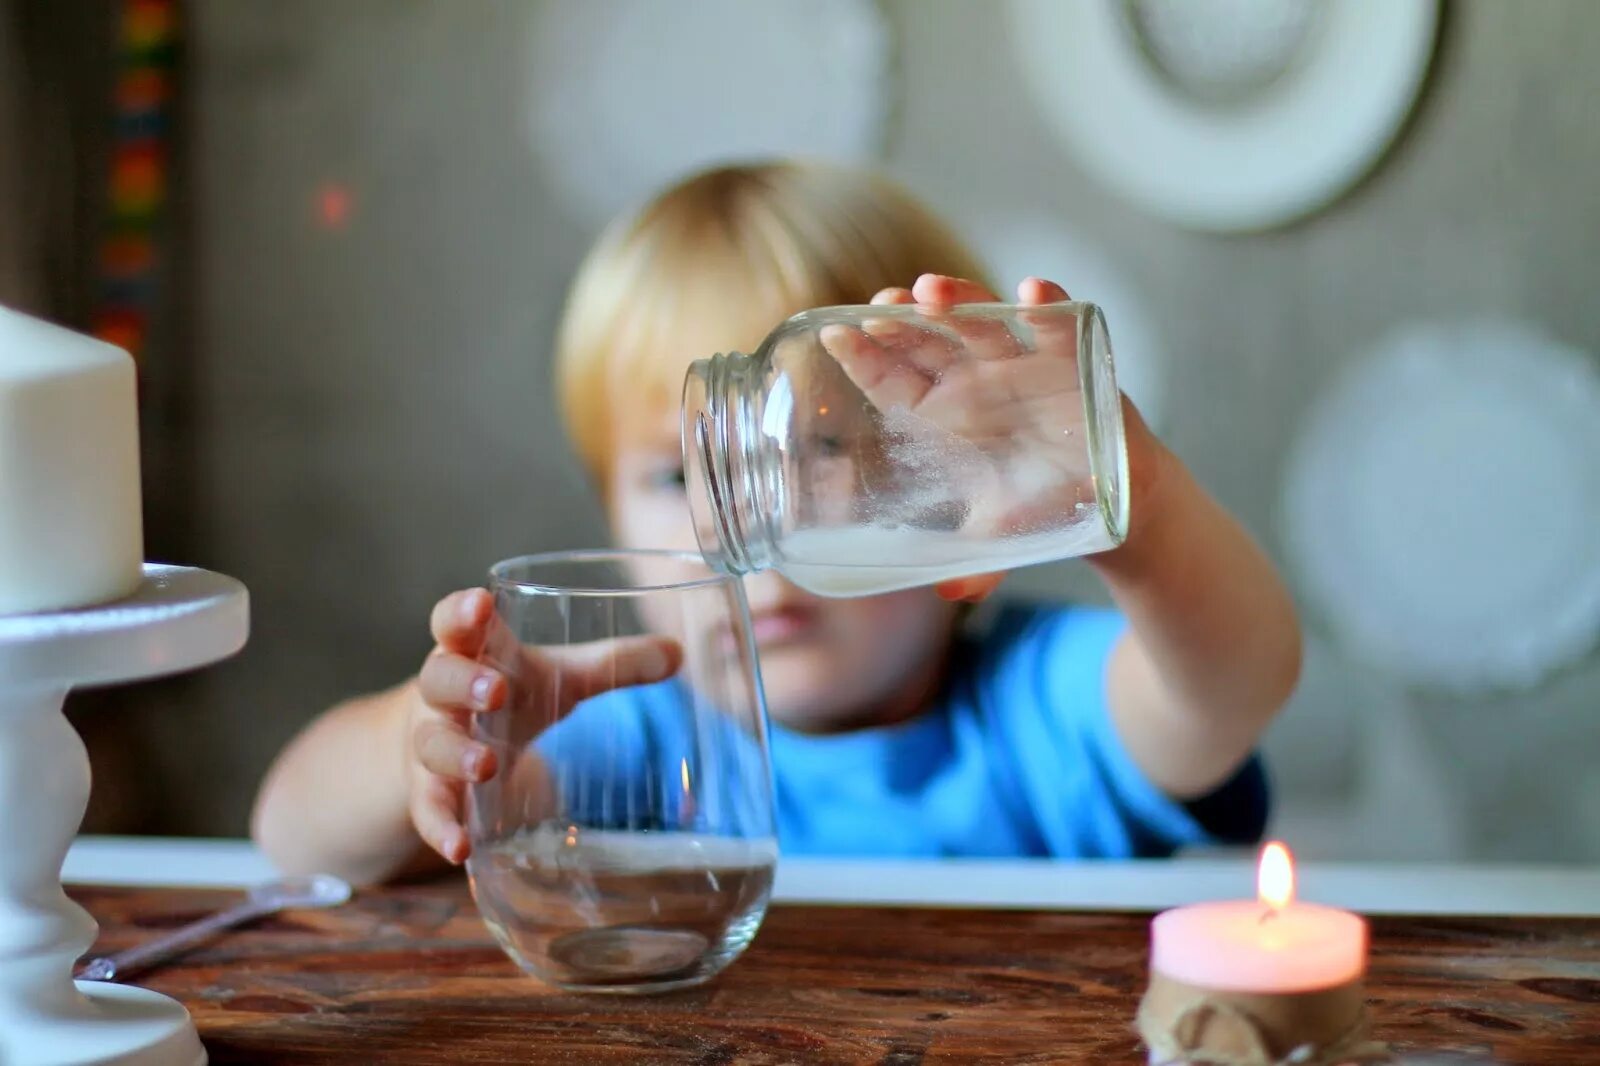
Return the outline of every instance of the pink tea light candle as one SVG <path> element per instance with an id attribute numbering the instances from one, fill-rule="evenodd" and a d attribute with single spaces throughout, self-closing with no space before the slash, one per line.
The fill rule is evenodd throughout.
<path id="1" fill-rule="evenodd" d="M 1296 901 L 1292 857 L 1281 843 L 1264 847 L 1258 872 L 1258 900 L 1203 903 L 1163 912 L 1151 924 L 1151 981 L 1139 1011 L 1139 1030 L 1150 1050 L 1149 1062 L 1166 1066 L 1322 1066 L 1383 1061 L 1387 1049 L 1367 1040 L 1363 983 L 1369 939 L 1365 920 L 1349 911 Z"/>

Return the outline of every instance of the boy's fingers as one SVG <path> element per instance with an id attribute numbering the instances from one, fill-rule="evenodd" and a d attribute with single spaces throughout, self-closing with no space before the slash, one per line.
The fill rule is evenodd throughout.
<path id="1" fill-rule="evenodd" d="M 466 859 L 470 851 L 470 840 L 460 821 L 460 791 L 439 778 L 427 778 L 413 789 L 410 802 L 410 813 L 414 828 L 425 843 L 453 865 L 458 865 Z"/>
<path id="2" fill-rule="evenodd" d="M 923 274 L 916 281 L 912 289 L 913 296 L 918 304 L 935 305 L 951 305 L 965 303 L 988 303 L 997 302 L 997 297 L 983 285 L 970 280 L 934 274 Z"/>
<path id="3" fill-rule="evenodd" d="M 676 674 L 683 661 L 683 649 L 675 639 L 657 636 L 641 636 L 606 640 L 558 648 L 534 647 L 527 648 L 525 672 L 519 680 L 519 699 L 535 699 L 548 703 L 553 693 L 555 705 L 550 711 L 550 719 L 540 725 L 544 728 L 566 714 L 579 702 L 612 690 L 662 681 Z"/>
<path id="4" fill-rule="evenodd" d="M 1003 321 L 970 318 L 949 323 L 970 352 L 981 360 L 993 360 L 1011 357 L 1021 353 L 1023 347 Z M 998 302 L 998 298 L 983 285 L 969 280 L 925 273 L 917 279 L 912 292 L 917 303 L 936 308 L 959 304 Z"/>
<path id="5" fill-rule="evenodd" d="M 435 708 L 476 712 L 494 711 L 504 706 L 507 690 L 505 678 L 495 669 L 463 655 L 440 649 L 431 654 L 425 662 L 418 678 L 419 691 L 424 701 Z"/>
<path id="6" fill-rule="evenodd" d="M 1034 329 L 1036 347 L 1041 354 L 1064 358 L 1076 357 L 1079 326 L 1078 317 L 1053 314 L 1030 314 L 1024 311 L 1021 319 Z M 1032 307 L 1071 300 L 1066 290 L 1056 283 L 1031 276 L 1018 285 L 1018 296 L 1021 303 Z"/>
<path id="7" fill-rule="evenodd" d="M 1065 289 L 1057 283 L 1036 277 L 1030 277 L 1018 284 L 1018 296 L 1020 304 L 1029 305 L 1036 305 L 1067 301 L 1071 298 Z"/>
<path id="8" fill-rule="evenodd" d="M 862 325 L 862 332 L 872 340 L 877 342 L 886 354 L 892 350 L 903 352 L 912 352 L 929 338 L 937 336 L 913 322 L 902 318 L 884 317 L 866 319 Z M 892 287 L 881 290 L 872 297 L 871 304 L 879 306 L 897 305 L 902 306 L 915 304 L 915 299 L 910 289 L 902 287 Z"/>
<path id="9" fill-rule="evenodd" d="M 824 327 L 818 335 L 823 347 L 840 365 L 852 382 L 882 411 L 900 406 L 914 408 L 931 386 L 931 381 L 906 358 L 888 350 L 877 340 L 860 329 L 835 324 Z"/>
<path id="10" fill-rule="evenodd" d="M 974 318 L 951 319 L 951 325 L 965 344 L 969 352 L 979 360 L 990 361 L 1016 357 L 1025 351 L 1024 346 L 1004 321 L 992 319 Z"/>
<path id="11" fill-rule="evenodd" d="M 674 676 L 682 665 L 684 652 L 678 641 L 662 636 L 639 636 L 600 641 L 560 648 L 539 649 L 535 660 L 540 671 L 554 674 L 563 705 L 557 713 L 563 713 L 579 701 L 616 689 L 656 683 Z"/>
<path id="12" fill-rule="evenodd" d="M 444 778 L 465 782 L 482 782 L 493 776 L 496 764 L 493 752 L 486 746 L 471 739 L 459 724 L 443 716 L 424 717 L 413 730 L 413 746 L 418 764 L 433 774 Z"/>
<path id="13" fill-rule="evenodd" d="M 1004 580 L 1004 573 L 995 573 L 964 578 L 942 583 L 936 586 L 936 592 L 943 598 L 950 601 L 981 602 L 996 590 Z"/>
<path id="14" fill-rule="evenodd" d="M 471 589 L 454 593 L 444 598 L 434 607 L 430 620 L 430 630 L 436 643 L 447 650 L 468 656 L 476 656 L 483 647 L 487 623 L 493 615 L 493 599 L 485 589 Z"/>
<path id="15" fill-rule="evenodd" d="M 482 646 L 477 655 L 479 662 L 509 675 L 518 669 L 525 647 L 510 627 L 498 613 L 491 613 L 485 625 L 485 632 Z"/>

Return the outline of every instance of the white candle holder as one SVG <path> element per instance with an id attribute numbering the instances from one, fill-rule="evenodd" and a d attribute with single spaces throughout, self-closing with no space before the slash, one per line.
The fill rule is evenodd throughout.
<path id="1" fill-rule="evenodd" d="M 145 564 L 143 584 L 133 596 L 104 606 L 54 613 L 0 617 L 0 1063 L 39 1066 L 114 1064 L 121 1066 L 203 1066 L 207 1058 L 187 1011 L 173 999 L 133 986 L 72 980 L 73 963 L 94 943 L 98 930 L 92 917 L 63 893 L 60 877 L 63 860 L 85 812 L 90 789 L 90 770 L 84 744 L 62 714 L 64 699 L 72 688 L 146 679 L 192 669 L 228 657 L 242 648 L 248 636 L 248 594 L 234 579 L 199 569 Z"/>

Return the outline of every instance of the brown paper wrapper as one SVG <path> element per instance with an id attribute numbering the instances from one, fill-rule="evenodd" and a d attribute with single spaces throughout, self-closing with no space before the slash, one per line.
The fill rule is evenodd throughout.
<path id="1" fill-rule="evenodd" d="M 1359 980 L 1345 985 L 1302 993 L 1272 994 L 1224 991 L 1193 986 L 1154 972 L 1138 1013 L 1138 1030 L 1151 1052 L 1151 1062 L 1206 1066 L 1333 1066 L 1382 1062 L 1389 1059 L 1386 1046 L 1368 1040 L 1364 990 Z"/>

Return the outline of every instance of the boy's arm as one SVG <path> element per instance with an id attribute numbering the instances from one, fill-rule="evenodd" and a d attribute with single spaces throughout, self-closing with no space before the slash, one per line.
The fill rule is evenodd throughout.
<path id="1" fill-rule="evenodd" d="M 1220 785 L 1235 771 L 1293 690 L 1300 667 L 1300 635 L 1292 603 L 1269 560 L 1239 524 L 1197 484 L 1187 470 L 1147 429 L 1131 404 L 1124 403 L 1132 496 L 1129 536 L 1120 549 L 1090 558 L 1132 627 L 1112 652 L 1106 684 L 1113 722 L 1125 747 L 1143 773 L 1173 799 L 1199 798 Z M 886 289 L 874 296 L 874 303 L 915 303 L 937 307 L 995 300 L 994 295 L 976 281 L 925 274 L 909 289 Z M 1065 290 L 1053 282 L 1031 277 L 1018 286 L 1018 302 L 1026 307 L 1069 299 Z M 982 598 L 999 583 L 999 574 L 942 582 L 939 592 L 950 599 Z M 1040 334 L 1041 351 L 1063 341 Z M 968 344 L 980 345 L 982 336 L 967 336 Z"/>
<path id="2" fill-rule="evenodd" d="M 1300 635 L 1292 602 L 1269 560 L 1239 524 L 1197 484 L 1180 462 L 1151 434 L 1131 404 L 1124 403 L 1132 494 L 1129 537 L 1119 549 L 1090 558 L 1132 627 L 1112 652 L 1106 683 L 1113 724 L 1142 773 L 1174 799 L 1199 798 L 1223 783 L 1239 766 L 1294 688 L 1300 668 Z M 945 306 L 996 299 L 976 281 L 925 274 L 909 289 L 887 289 L 874 296 L 875 303 Z M 1066 291 L 1053 282 L 1031 277 L 1017 286 L 1020 305 L 1041 305 L 1068 299 Z M 950 599 L 981 598 L 998 585 L 998 574 L 942 582 L 938 591 Z"/>
<path id="3" fill-rule="evenodd" d="M 408 726 L 412 702 L 418 698 L 414 680 L 389 690 L 336 705 L 308 725 L 275 760 L 259 792 L 252 818 L 252 836 L 273 863 L 287 873 L 332 873 L 362 885 L 446 868 L 445 862 L 422 843 L 408 815 Z"/>
<path id="4" fill-rule="evenodd" d="M 1293 602 L 1268 558 L 1248 534 L 1149 431 L 1131 405 L 1124 404 L 1130 451 L 1130 481 L 1135 487 L 1130 535 L 1119 549 L 1090 559 L 1131 625 L 1112 652 L 1106 684 L 1113 722 L 1130 755 L 1152 782 L 1176 799 L 1196 799 L 1224 783 L 1257 744 L 1259 737 L 1293 691 L 1300 672 L 1301 638 Z"/>

